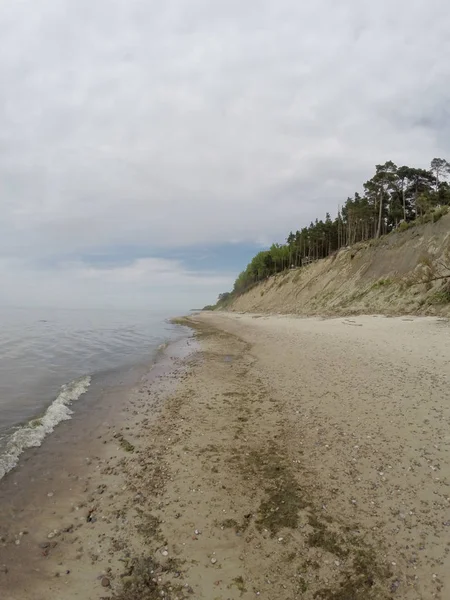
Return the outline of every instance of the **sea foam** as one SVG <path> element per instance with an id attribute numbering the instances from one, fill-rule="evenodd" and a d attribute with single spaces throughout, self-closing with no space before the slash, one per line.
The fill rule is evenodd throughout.
<path id="1" fill-rule="evenodd" d="M 18 428 L 8 437 L 0 455 L 0 479 L 7 473 L 17 465 L 20 455 L 28 448 L 40 446 L 45 437 L 53 431 L 57 424 L 62 421 L 70 419 L 73 412 L 70 408 L 71 404 L 87 391 L 91 381 L 91 376 L 85 376 L 62 386 L 59 395 L 48 408 L 42 417 L 31 420 L 25 425 Z"/>

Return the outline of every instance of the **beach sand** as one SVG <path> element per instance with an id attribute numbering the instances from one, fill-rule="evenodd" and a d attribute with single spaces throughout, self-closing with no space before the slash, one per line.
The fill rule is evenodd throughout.
<path id="1" fill-rule="evenodd" d="M 351 600 L 394 598 L 413 600 L 450 598 L 450 402 L 450 323 L 441 319 L 366 317 L 330 319 L 210 313 L 203 313 L 189 318 L 200 347 L 169 373 L 143 381 L 130 392 L 107 422 L 92 426 L 84 452 L 79 447 L 63 471 L 54 470 L 52 486 L 40 479 L 41 503 L 32 484 L 29 498 L 14 496 L 14 484 L 25 486 L 26 464 L 7 479 L 1 491 L 0 597 L 9 600 L 36 600 L 117 598 L 124 600 L 192 598 L 218 600 L 241 598 Z"/>

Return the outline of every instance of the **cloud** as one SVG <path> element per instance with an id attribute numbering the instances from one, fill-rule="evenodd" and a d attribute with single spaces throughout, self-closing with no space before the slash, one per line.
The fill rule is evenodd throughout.
<path id="1" fill-rule="evenodd" d="M 139 0 L 24 0 L 3 5 L 0 14 L 0 257 L 31 269 L 32 260 L 54 264 L 52 277 L 62 277 L 61 265 L 69 257 L 82 262 L 88 254 L 117 255 L 117 249 L 133 245 L 141 250 L 134 268 L 166 252 L 234 243 L 250 244 L 284 237 L 286 233 L 335 208 L 371 176 L 374 164 L 387 160 L 424 166 L 435 156 L 450 156 L 449 84 L 450 16 L 445 0 L 381 2 L 319 0 L 311 4 L 296 1 L 174 0 L 156 3 Z M 36 266 L 27 273 L 36 282 L 40 273 Z"/>
<path id="2" fill-rule="evenodd" d="M 140 309 L 161 307 L 171 311 L 204 306 L 206 297 L 214 298 L 218 289 L 225 290 L 231 286 L 233 281 L 232 274 L 187 270 L 180 261 L 150 258 L 133 260 L 128 265 L 95 267 L 78 262 L 60 264 L 55 268 L 36 267 L 16 259 L 0 261 L 0 277 L 4 304 L 10 305 L 29 305 L 23 300 L 33 296 L 33 305 L 43 307 L 52 306 L 94 308 L 126 308 Z"/>

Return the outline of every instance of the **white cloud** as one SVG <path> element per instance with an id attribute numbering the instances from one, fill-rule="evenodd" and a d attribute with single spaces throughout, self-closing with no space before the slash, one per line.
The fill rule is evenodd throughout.
<path id="1" fill-rule="evenodd" d="M 301 2 L 294 0 L 216 0 L 170 0 L 154 3 L 137 0 L 24 0 L 2 4 L 0 11 L 0 256 L 25 260 L 44 258 L 56 264 L 66 255 L 80 255 L 132 244 L 158 249 L 277 238 L 338 206 L 370 176 L 374 165 L 389 159 L 402 163 L 425 166 L 433 156 L 450 156 L 450 62 L 450 14 L 446 0 L 407 0 L 371 2 L 365 0 Z M 52 277 L 62 277 L 61 270 L 54 268 Z"/>
<path id="2" fill-rule="evenodd" d="M 157 308 L 162 307 L 168 310 L 179 310 L 202 307 L 208 299 L 213 300 L 219 292 L 230 288 L 233 281 L 233 275 L 189 271 L 178 261 L 162 259 L 138 259 L 125 266 L 97 268 L 80 263 L 68 263 L 60 265 L 56 268 L 37 268 L 18 260 L 0 260 L 0 280 L 2 284 L 2 299 L 4 304 L 9 305 L 29 306 L 31 297 L 35 306 L 91 307 L 130 308 Z"/>

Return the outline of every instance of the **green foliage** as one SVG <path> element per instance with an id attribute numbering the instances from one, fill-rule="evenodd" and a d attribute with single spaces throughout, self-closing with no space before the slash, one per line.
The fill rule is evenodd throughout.
<path id="1" fill-rule="evenodd" d="M 449 207 L 447 206 L 443 206 L 439 208 L 434 210 L 432 214 L 432 221 L 435 222 L 439 221 L 439 220 L 449 212 Z"/>
<path id="2" fill-rule="evenodd" d="M 222 302 L 223 303 L 229 300 L 231 293 L 230 292 L 227 292 L 219 294 L 218 298 L 218 302 Z"/>
<path id="3" fill-rule="evenodd" d="M 444 289 L 438 290 L 428 297 L 426 302 L 430 305 L 444 305 L 450 303 L 450 287 L 446 286 Z"/>
<path id="4" fill-rule="evenodd" d="M 414 221 L 408 222 L 404 221 L 400 223 L 397 229 L 397 231 L 401 231 L 399 232 L 405 231 L 417 225 L 418 224 Z"/>
<path id="5" fill-rule="evenodd" d="M 437 221 L 448 212 L 450 204 L 450 186 L 446 179 L 450 174 L 450 164 L 444 159 L 436 158 L 431 161 L 431 169 L 426 169 L 404 166 L 398 167 L 391 161 L 376 166 L 374 176 L 363 185 L 364 195 L 356 193 L 338 208 L 337 217 L 333 220 L 328 212 L 323 220 L 317 219 L 308 226 L 294 232 L 289 233 L 284 244 L 273 244 L 269 249 L 259 252 L 236 279 L 232 293 L 220 295 L 216 307 L 223 308 L 232 302 L 234 298 L 271 276 L 293 268 L 301 268 L 315 261 L 337 253 L 340 248 L 379 238 L 393 231 L 404 231 L 419 224 Z M 282 286 L 285 280 L 281 280 L 277 286 Z"/>
<path id="6" fill-rule="evenodd" d="M 372 289 L 376 289 L 387 286 L 391 285 L 393 283 L 392 279 L 388 278 L 384 278 L 386 279 L 381 279 L 376 282 L 372 285 Z"/>
<path id="7" fill-rule="evenodd" d="M 440 207 L 428 209 L 430 211 L 413 220 L 408 222 L 402 221 L 397 227 L 396 231 L 405 231 L 418 225 L 426 224 L 430 222 L 434 223 L 438 221 L 449 212 L 449 206 L 438 206 Z"/>

